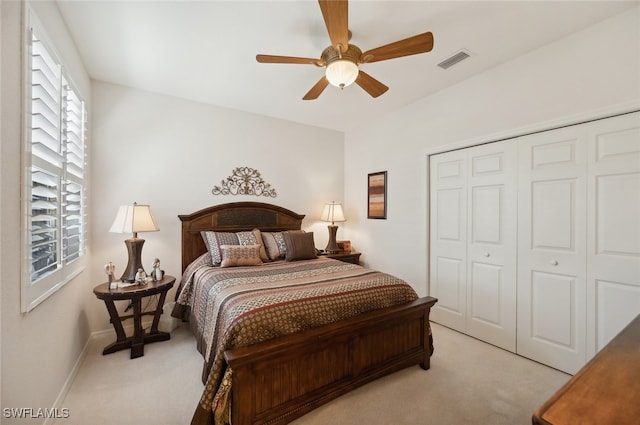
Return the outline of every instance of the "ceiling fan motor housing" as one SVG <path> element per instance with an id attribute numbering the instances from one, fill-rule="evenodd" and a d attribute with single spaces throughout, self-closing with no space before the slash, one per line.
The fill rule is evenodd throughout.
<path id="1" fill-rule="evenodd" d="M 322 53 L 321 58 L 324 63 L 324 66 L 327 66 L 331 63 L 337 60 L 344 59 L 348 60 L 358 65 L 362 52 L 360 48 L 352 44 L 348 44 L 348 49 L 341 54 L 332 46 L 327 47 Z"/>

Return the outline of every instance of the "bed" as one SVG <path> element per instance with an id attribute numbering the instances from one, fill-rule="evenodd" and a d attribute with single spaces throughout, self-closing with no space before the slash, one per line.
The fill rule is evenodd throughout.
<path id="1" fill-rule="evenodd" d="M 324 257 L 289 258 L 309 237 L 309 232 L 300 231 L 304 216 L 279 206 L 256 202 L 238 202 L 209 207 L 191 214 L 178 216 L 182 223 L 182 261 L 183 277 L 177 295 L 173 315 L 188 321 L 196 337 L 198 349 L 204 356 L 203 379 L 205 389 L 191 421 L 193 425 L 232 423 L 236 425 L 288 423 L 321 405 L 359 386 L 400 369 L 415 365 L 428 370 L 433 349 L 429 320 L 430 310 L 437 300 L 431 297 L 418 298 L 406 283 L 390 275 Z M 267 255 L 267 260 L 261 265 L 225 268 L 215 262 L 225 258 L 210 240 L 211 235 L 234 235 L 263 235 L 263 247 L 249 243 L 243 248 L 222 244 L 217 246 L 226 253 L 236 250 L 252 251 L 251 257 Z M 271 261 L 266 238 L 287 236 L 290 249 L 283 260 Z"/>

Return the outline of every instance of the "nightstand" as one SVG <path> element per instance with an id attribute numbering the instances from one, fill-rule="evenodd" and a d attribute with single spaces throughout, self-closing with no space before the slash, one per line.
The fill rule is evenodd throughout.
<path id="1" fill-rule="evenodd" d="M 149 282 L 144 285 L 135 285 L 109 290 L 109 283 L 104 283 L 95 287 L 93 291 L 97 298 L 104 301 L 108 311 L 117 336 L 116 341 L 103 349 L 103 356 L 121 350 L 131 348 L 131 359 L 144 356 L 144 344 L 170 339 L 170 334 L 157 330 L 167 292 L 175 284 L 175 277 L 165 276 L 162 280 L 155 282 Z M 120 316 L 113 301 L 126 300 L 131 301 L 133 308 L 133 315 Z M 142 312 L 142 298 L 153 295 L 159 295 L 159 297 L 155 311 Z M 134 335 L 128 338 L 123 328 L 122 321 L 130 318 L 134 318 Z M 152 326 L 147 334 L 142 327 L 142 315 L 154 315 Z"/>
<path id="2" fill-rule="evenodd" d="M 361 254 L 362 253 L 356 252 L 341 252 L 337 253 L 334 253 L 326 254 L 326 257 L 339 260 L 344 262 L 356 264 L 359 264 L 359 258 Z"/>

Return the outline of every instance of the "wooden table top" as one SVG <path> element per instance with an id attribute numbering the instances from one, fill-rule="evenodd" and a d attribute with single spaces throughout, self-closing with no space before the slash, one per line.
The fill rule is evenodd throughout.
<path id="1" fill-rule="evenodd" d="M 165 275 L 162 280 L 148 283 L 144 285 L 133 285 L 121 288 L 113 289 L 109 289 L 109 283 L 106 282 L 95 287 L 93 291 L 97 298 L 102 299 L 111 299 L 115 300 L 130 299 L 133 297 L 143 297 L 155 294 L 171 288 L 175 282 L 175 277 L 167 275 Z"/>
<path id="2" fill-rule="evenodd" d="M 544 404 L 534 413 L 533 420 L 534 425 L 604 424 L 619 425 L 636 425 L 640 423 L 640 315 L 639 315 L 612 340 L 588 363 Z"/>

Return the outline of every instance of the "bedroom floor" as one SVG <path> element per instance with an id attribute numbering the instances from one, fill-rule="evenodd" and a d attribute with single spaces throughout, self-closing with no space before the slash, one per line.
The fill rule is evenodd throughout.
<path id="1" fill-rule="evenodd" d="M 417 366 L 408 368 L 369 384 L 341 397 L 295 421 L 293 425 L 359 424 L 378 425 L 402 424 L 407 425 L 459 425 L 464 424 L 529 425 L 534 410 L 569 379 L 569 375 L 526 359 L 441 326 L 434 323 L 433 329 L 435 348 L 430 371 L 424 371 Z M 195 341 L 187 326 L 181 326 L 172 332 L 171 340 L 145 346 L 145 356 L 131 361 L 128 350 L 102 356 L 102 348 L 115 338 L 109 334 L 95 338 L 68 394 L 60 407 L 69 409 L 69 418 L 54 420 L 55 425 L 120 425 L 139 424 L 172 425 L 188 424 L 204 388 L 200 380 L 202 359 L 195 347 Z"/>

